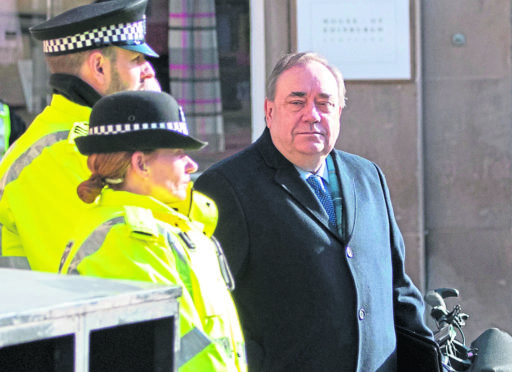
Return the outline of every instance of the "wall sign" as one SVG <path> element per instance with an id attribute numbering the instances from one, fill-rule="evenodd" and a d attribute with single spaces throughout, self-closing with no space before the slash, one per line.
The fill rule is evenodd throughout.
<path id="1" fill-rule="evenodd" d="M 329 61 L 340 69 L 346 80 L 391 80 L 412 79 L 411 62 L 410 7 L 409 0 L 296 0 L 297 18 L 297 51 L 314 51 L 326 57 Z"/>

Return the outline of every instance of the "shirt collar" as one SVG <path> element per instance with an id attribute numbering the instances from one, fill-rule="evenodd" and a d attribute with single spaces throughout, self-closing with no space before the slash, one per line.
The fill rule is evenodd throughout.
<path id="1" fill-rule="evenodd" d="M 328 171 L 327 167 L 326 162 L 326 161 L 322 162 L 320 167 L 317 173 L 315 174 L 323 178 L 323 180 L 327 183 L 329 183 Z M 304 180 L 306 180 L 312 173 L 313 172 L 307 171 L 297 166 L 295 166 L 295 167 L 299 173 L 300 177 Z"/>

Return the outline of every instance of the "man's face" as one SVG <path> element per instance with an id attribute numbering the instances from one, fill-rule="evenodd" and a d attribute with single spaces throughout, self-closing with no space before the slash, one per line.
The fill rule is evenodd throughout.
<path id="1" fill-rule="evenodd" d="M 274 144 L 279 151 L 289 160 L 297 166 L 310 170 L 308 164 L 319 164 L 333 148 L 339 134 L 342 109 L 340 105 L 338 87 L 335 77 L 326 67 L 317 62 L 311 62 L 307 64 L 295 66 L 283 72 L 277 81 L 274 101 L 265 100 L 266 121 Z"/>
<path id="2" fill-rule="evenodd" d="M 147 81 L 155 78 L 155 73 L 153 68 L 150 63 L 146 60 L 144 55 L 140 53 L 115 47 L 116 56 L 110 66 L 110 70 L 111 74 L 110 78 L 110 82 L 105 94 L 106 95 L 122 91 L 133 90 L 145 90 Z"/>
<path id="3" fill-rule="evenodd" d="M 187 197 L 187 191 L 190 180 L 190 174 L 198 170 L 197 164 L 181 149 L 158 149 L 149 155 L 146 165 L 149 171 L 148 182 L 151 186 L 150 195 L 154 197 L 162 202 L 167 204 L 183 200 Z"/>

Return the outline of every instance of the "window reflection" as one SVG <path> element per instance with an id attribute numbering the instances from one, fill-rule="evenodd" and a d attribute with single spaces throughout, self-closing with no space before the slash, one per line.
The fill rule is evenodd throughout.
<path id="1" fill-rule="evenodd" d="M 49 74 L 44 59 L 41 43 L 31 38 L 28 29 L 32 26 L 73 7 L 90 3 L 92 0 L 85 1 L 73 0 L 1 0 L 0 5 L 0 76 L 0 99 L 8 103 L 12 110 L 28 123 L 48 104 L 51 92 L 48 83 Z M 249 0 L 211 0 L 215 5 L 215 21 L 217 37 L 222 122 L 221 139 L 212 141 L 212 146 L 193 155 L 202 170 L 219 160 L 239 151 L 251 143 L 250 66 Z M 175 95 L 179 100 L 179 94 L 169 90 L 169 8 L 173 0 L 149 0 L 147 12 L 147 39 L 149 45 L 160 54 L 160 58 L 151 60 L 163 89 Z M 185 111 L 190 118 L 195 113 Z"/>

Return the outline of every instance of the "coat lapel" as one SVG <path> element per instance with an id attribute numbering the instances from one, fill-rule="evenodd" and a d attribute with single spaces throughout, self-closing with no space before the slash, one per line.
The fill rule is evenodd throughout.
<path id="1" fill-rule="evenodd" d="M 275 181 L 295 200 L 312 214 L 316 220 L 329 229 L 328 216 L 320 202 L 308 186 L 299 176 L 295 168 L 292 166 L 290 167 L 277 169 L 275 176 Z"/>
<path id="2" fill-rule="evenodd" d="M 274 181 L 281 186 L 289 195 L 294 200 L 311 214 L 314 221 L 334 234 L 339 238 L 340 237 L 336 230 L 330 226 L 328 216 L 320 202 L 306 183 L 300 177 L 293 164 L 286 159 L 275 147 L 272 143 L 268 129 L 267 128 L 257 144 L 260 152 L 263 158 L 269 167 L 275 169 Z"/>
<path id="3" fill-rule="evenodd" d="M 357 203 L 355 182 L 354 177 L 349 168 L 344 166 L 342 153 L 335 151 L 331 154 L 335 154 L 334 161 L 337 173 L 341 182 L 340 188 L 341 188 L 342 203 L 344 230 L 346 235 L 344 240 L 348 243 L 353 233 L 355 225 L 357 209 Z"/>

